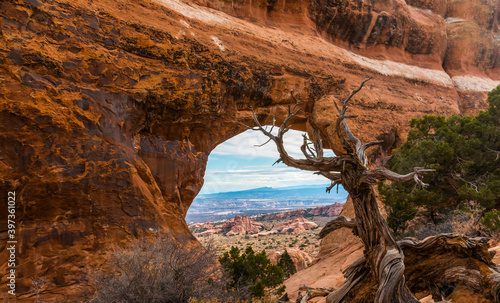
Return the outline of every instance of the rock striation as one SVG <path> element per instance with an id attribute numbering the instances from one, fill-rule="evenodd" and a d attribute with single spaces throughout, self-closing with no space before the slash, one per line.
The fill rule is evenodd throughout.
<path id="1" fill-rule="evenodd" d="M 33 301 L 35 297 L 31 277 L 46 277 L 39 299 L 47 301 L 84 301 L 89 288 L 86 273 L 90 267 L 101 267 L 109 246 L 126 242 L 144 232 L 161 230 L 190 235 L 184 217 L 193 199 L 201 189 L 208 156 L 216 145 L 245 130 L 233 122 L 235 116 L 248 116 L 248 106 L 255 107 L 262 123 L 283 119 L 291 99 L 291 92 L 304 101 L 302 113 L 293 121 L 295 129 L 306 130 L 312 122 L 326 135 L 333 134 L 336 96 L 344 96 L 365 76 L 374 78 L 352 102 L 352 113 L 358 116 L 351 129 L 363 142 L 382 137 L 386 141 L 378 152 L 390 152 L 405 136 L 410 118 L 431 114 L 473 114 L 485 107 L 486 92 L 500 83 L 498 26 L 500 8 L 497 0 L 402 1 L 322 0 L 275 1 L 167 0 L 57 0 L 3 0 L 0 7 L 0 192 L 16 191 L 16 232 L 18 243 L 17 291 L 19 300 Z M 4 231 L 0 237 L 0 272 L 6 273 L 8 254 L 5 244 L 7 235 Z M 0 218 L 6 218 L 7 199 L 2 199 Z M 0 290 L 5 294 L 6 275 L 0 279 Z M 325 140 L 325 146 L 337 149 L 337 142 Z"/>
<path id="2" fill-rule="evenodd" d="M 344 204 L 342 203 L 335 203 L 335 204 L 328 206 L 322 206 L 315 208 L 314 208 L 307 212 L 307 214 L 317 216 L 328 216 L 330 217 L 339 216 L 342 211 Z"/>
<path id="3" fill-rule="evenodd" d="M 319 225 L 311 221 L 307 220 L 302 216 L 299 216 L 299 217 L 294 220 L 293 220 L 275 225 L 272 229 L 277 231 L 280 233 L 287 233 L 296 234 L 301 233 L 307 230 L 315 228 Z"/>
<path id="4" fill-rule="evenodd" d="M 242 217 L 236 215 L 234 219 L 230 220 L 223 224 L 223 228 L 230 228 L 229 232 L 226 234 L 227 236 L 236 235 L 241 235 L 248 234 L 257 233 L 263 228 L 263 224 L 249 220 L 251 219 L 245 215 L 240 216 Z"/>

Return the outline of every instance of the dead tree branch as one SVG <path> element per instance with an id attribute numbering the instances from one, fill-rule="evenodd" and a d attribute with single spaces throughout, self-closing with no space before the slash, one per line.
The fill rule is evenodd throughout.
<path id="1" fill-rule="evenodd" d="M 494 153 L 496 154 L 496 158 L 495 161 L 497 161 L 499 159 L 500 155 L 500 151 L 493 150 L 487 147 L 489 153 L 490 152 Z"/>
<path id="2" fill-rule="evenodd" d="M 436 171 L 433 169 L 428 169 L 419 167 L 415 167 L 413 172 L 405 175 L 401 175 L 394 172 L 383 167 L 379 167 L 374 169 L 365 171 L 364 175 L 362 176 L 362 180 L 370 184 L 376 184 L 381 181 L 386 180 L 405 183 L 408 182 L 414 182 L 423 188 L 427 187 L 429 185 L 422 181 L 422 176 L 426 173 Z"/>
<path id="3" fill-rule="evenodd" d="M 357 225 L 355 220 L 348 218 L 344 216 L 340 216 L 333 220 L 332 220 L 325 225 L 319 234 L 319 238 L 321 239 L 325 237 L 330 233 L 336 230 L 344 227 L 347 228 L 352 229 L 354 234 L 356 234 L 356 230 Z"/>
<path id="4" fill-rule="evenodd" d="M 359 92 L 363 87 L 371 78 L 365 79 L 363 76 L 362 82 L 358 88 L 351 92 L 349 96 L 342 101 L 342 109 L 334 102 L 338 112 L 338 116 L 336 124 L 337 135 L 338 135 L 342 142 L 347 151 L 352 153 L 356 153 L 357 157 L 365 167 L 367 164 L 367 160 L 364 152 L 368 146 L 362 147 L 361 141 L 352 133 L 346 121 L 347 118 L 352 118 L 356 116 L 347 116 L 346 114 L 349 107 L 349 102 L 353 96 Z M 347 141 L 343 138 L 341 131 L 343 130 L 349 141 Z M 347 142 L 351 142 L 351 145 Z"/>
<path id="5" fill-rule="evenodd" d="M 276 135 L 273 134 L 264 127 L 259 121 L 253 108 L 250 108 L 252 115 L 243 117 L 236 118 L 236 123 L 245 127 L 248 129 L 258 130 L 275 143 L 280 156 L 276 163 L 282 162 L 288 166 L 294 167 L 300 169 L 310 171 L 323 171 L 327 172 L 332 171 L 341 171 L 343 166 L 343 161 L 350 160 L 350 157 L 330 157 L 326 158 L 322 156 L 323 154 L 322 145 L 319 132 L 316 130 L 315 138 L 313 141 L 315 153 L 308 146 L 308 139 L 304 138 L 304 142 L 301 149 L 306 158 L 307 159 L 296 159 L 288 154 L 284 146 L 283 139 L 284 135 L 290 128 L 289 121 L 296 116 L 301 109 L 299 106 L 302 102 L 298 100 L 293 106 L 289 104 L 288 113 L 283 122 L 280 126 Z M 254 127 L 245 124 L 238 121 L 240 119 L 246 119 L 251 117 L 255 125 Z"/>

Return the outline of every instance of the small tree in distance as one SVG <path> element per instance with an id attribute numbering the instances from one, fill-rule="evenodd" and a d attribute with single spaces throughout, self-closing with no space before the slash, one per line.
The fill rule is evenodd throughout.
<path id="1" fill-rule="evenodd" d="M 287 251 L 286 249 L 285 249 L 283 254 L 281 255 L 277 265 L 283 270 L 285 279 L 288 278 L 297 272 L 297 269 L 291 257 Z"/>

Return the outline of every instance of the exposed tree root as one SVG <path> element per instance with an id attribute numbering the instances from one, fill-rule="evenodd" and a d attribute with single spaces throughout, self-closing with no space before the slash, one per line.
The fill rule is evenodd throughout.
<path id="1" fill-rule="evenodd" d="M 419 241 L 413 238 L 406 238 L 398 242 L 404 253 L 404 263 L 405 267 L 404 274 L 406 285 L 411 292 L 423 296 L 431 295 L 435 301 L 441 301 L 454 296 L 454 292 L 457 296 L 465 290 L 472 302 L 500 302 L 500 269 L 492 261 L 492 256 L 488 251 L 487 238 L 469 238 L 465 236 L 456 234 L 442 234 Z M 324 288 L 320 289 L 306 288 L 308 293 L 321 294 L 327 297 L 327 302 L 374 302 L 378 285 L 377 281 L 371 272 L 364 256 L 356 261 L 344 271 L 345 282 L 335 289 Z"/>
<path id="2" fill-rule="evenodd" d="M 328 295 L 330 293 L 335 290 L 333 287 L 327 288 L 314 288 L 306 286 L 302 286 L 298 289 L 301 291 L 306 291 L 304 295 L 303 296 L 300 292 L 296 301 L 298 303 L 305 303 L 310 299 L 317 297 L 324 297 Z"/>

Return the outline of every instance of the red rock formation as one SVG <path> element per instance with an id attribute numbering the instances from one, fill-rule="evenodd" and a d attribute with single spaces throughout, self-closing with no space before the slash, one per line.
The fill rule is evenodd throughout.
<path id="1" fill-rule="evenodd" d="M 302 270 L 306 268 L 307 266 L 307 262 L 308 262 L 312 259 L 307 253 L 295 248 L 286 248 L 287 251 L 295 265 L 297 272 Z M 278 263 L 280 258 L 283 253 L 282 251 L 271 251 L 266 254 L 266 255 L 274 265 Z"/>
<path id="2" fill-rule="evenodd" d="M 304 232 L 306 230 L 312 229 L 317 227 L 318 225 L 312 221 L 306 220 L 304 217 L 300 216 L 297 219 L 281 223 L 274 226 L 273 226 L 272 230 L 275 230 L 283 234 L 290 234 L 288 233 L 296 234 Z"/>
<path id="3" fill-rule="evenodd" d="M 251 219 L 245 215 L 240 216 L 235 216 L 234 220 L 230 220 L 223 224 L 223 228 L 226 227 L 230 227 L 230 231 L 226 234 L 227 236 L 236 235 L 241 235 L 248 234 L 257 233 L 263 228 L 263 224 L 249 220 Z"/>
<path id="4" fill-rule="evenodd" d="M 226 233 L 227 236 L 237 235 L 254 234 L 249 237 L 256 238 L 254 237 L 265 236 L 278 233 L 287 234 L 291 233 L 296 234 L 301 233 L 309 229 L 315 228 L 319 225 L 315 223 L 307 220 L 300 216 L 294 220 L 292 220 L 275 225 L 270 231 L 259 231 L 263 228 L 263 224 L 253 221 L 247 215 L 237 216 L 233 219 L 231 219 L 220 225 L 213 226 L 209 223 L 199 223 L 190 225 L 190 229 L 198 229 L 207 228 L 207 230 L 193 234 L 198 237 L 200 237 L 212 235 L 218 233 Z"/>
<path id="5" fill-rule="evenodd" d="M 263 217 L 263 220 L 269 221 L 276 220 L 283 220 L 288 219 L 302 215 L 307 212 L 306 211 L 305 209 L 296 209 L 296 210 L 280 212 L 278 213 L 274 213 Z"/>
<path id="6" fill-rule="evenodd" d="M 341 203 L 335 203 L 335 204 L 328 206 L 323 206 L 315 208 L 312 209 L 307 211 L 307 214 L 317 216 L 323 215 L 330 216 L 339 216 L 345 204 Z"/>
<path id="7" fill-rule="evenodd" d="M 319 253 L 315 258 L 310 266 L 299 274 L 294 275 L 285 281 L 286 289 L 292 300 L 296 297 L 301 286 L 306 285 L 312 287 L 337 287 L 344 281 L 343 272 L 346 268 L 363 255 L 363 245 L 360 239 L 352 234 L 351 230 L 346 228 L 341 228 L 329 234 L 321 240 Z M 350 217 L 354 217 L 354 210 L 352 200 L 348 199 L 341 214 Z"/>
<path id="8" fill-rule="evenodd" d="M 326 206 L 321 206 L 310 209 L 299 209 L 270 214 L 263 217 L 263 220 L 269 221 L 272 220 L 281 220 L 288 219 L 300 216 L 305 214 L 317 216 L 321 215 L 332 216 L 338 216 L 342 210 L 343 206 L 343 203 L 337 203 L 337 202 L 332 205 Z"/>
<path id="9" fill-rule="evenodd" d="M 214 227 L 210 222 L 207 222 L 203 223 L 198 223 L 192 224 L 188 226 L 190 230 L 193 234 L 194 236 L 199 237 L 209 236 L 217 233 L 219 230 L 214 228 Z"/>
<path id="10" fill-rule="evenodd" d="M 317 99 L 327 93 L 343 96 L 365 76 L 375 77 L 352 102 L 352 113 L 358 116 L 351 129 L 364 142 L 379 136 L 391 137 L 393 144 L 405 136 L 410 118 L 431 114 L 475 113 L 484 106 L 485 92 L 499 83 L 498 50 L 498 5 L 492 0 L 446 1 L 446 10 L 436 1 L 409 1 L 412 5 L 434 10 L 434 13 L 410 6 L 403 1 L 333 1 L 319 0 L 286 2 L 201 0 L 197 3 L 180 1 L 106 0 L 4 0 L 0 5 L 0 192 L 16 191 L 17 203 L 18 268 L 17 291 L 20 300 L 33 300 L 31 277 L 47 277 L 40 300 L 83 302 L 87 268 L 102 265 L 108 245 L 124 242 L 144 231 L 161 229 L 189 235 L 184 217 L 193 199 L 201 188 L 208 155 L 215 146 L 244 130 L 232 122 L 234 115 L 245 117 L 247 105 L 255 106 L 263 123 L 275 114 L 278 124 L 291 100 L 290 90 L 305 101 L 301 115 L 294 122 L 295 129 L 307 130 L 306 121 L 319 125 L 325 134 L 332 133 L 334 115 L 333 96 Z M 5 273 L 8 255 L 4 241 L 0 241 L 0 272 Z M 0 291 L 5 294 L 5 274 L 0 281 Z M 0 218 L 6 218 L 6 206 L 1 204 Z M 335 142 L 324 143 L 336 149 Z M 451 18 L 466 19 L 457 23 Z M 495 14 L 482 14 L 484 9 Z"/>
<path id="11" fill-rule="evenodd" d="M 188 226 L 190 230 L 208 229 L 210 229 L 214 227 L 210 222 L 207 222 L 203 223 L 195 223 Z"/>
<path id="12" fill-rule="evenodd" d="M 236 215 L 234 219 L 228 220 L 222 224 L 214 226 L 208 222 L 206 223 L 198 223 L 188 226 L 192 229 L 207 229 L 207 230 L 200 232 L 193 234 L 198 237 L 209 236 L 218 233 L 226 233 L 227 236 L 237 235 L 252 234 L 257 233 L 263 228 L 263 224 L 253 221 L 249 217 L 245 215 L 240 216 Z"/>

